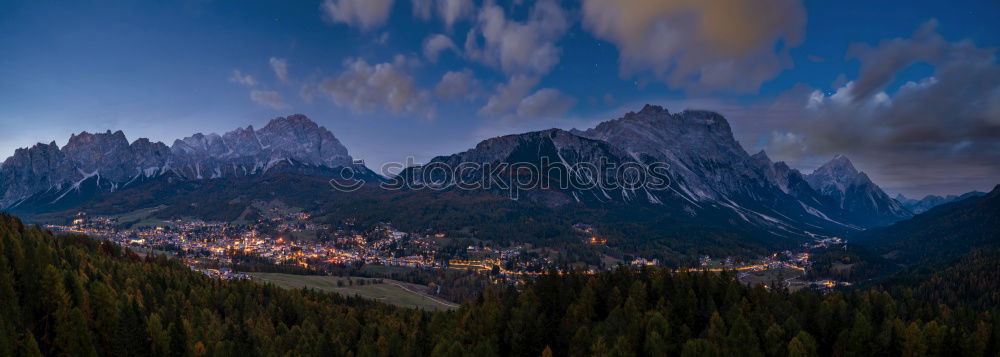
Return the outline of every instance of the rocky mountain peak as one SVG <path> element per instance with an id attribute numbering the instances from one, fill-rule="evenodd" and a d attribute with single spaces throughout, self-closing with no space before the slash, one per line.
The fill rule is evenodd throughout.
<path id="1" fill-rule="evenodd" d="M 827 170 L 837 172 L 842 172 L 846 174 L 858 174 L 859 171 L 857 170 L 849 158 L 842 154 L 838 154 L 829 161 L 823 165 L 817 170 Z"/>
<path id="2" fill-rule="evenodd" d="M 256 132 L 261 144 L 272 152 L 272 157 L 291 157 L 303 162 L 315 165 L 334 166 L 345 166 L 351 164 L 352 159 L 348 154 L 347 150 L 341 143 L 330 131 L 314 122 L 306 116 L 301 114 L 296 114 L 285 117 L 279 117 L 272 120 L 263 128 Z"/>
<path id="3" fill-rule="evenodd" d="M 175 140 L 171 148 L 174 153 L 180 155 L 193 155 L 208 156 L 212 157 L 224 155 L 229 151 L 222 139 L 219 135 L 212 133 L 206 135 L 201 133 L 197 133 L 193 135 L 182 139 Z"/>
<path id="4" fill-rule="evenodd" d="M 869 225 L 884 225 L 912 215 L 899 201 L 890 197 L 878 186 L 871 181 L 867 174 L 856 169 L 852 162 L 845 155 L 838 155 L 803 178 L 816 191 L 830 198 L 841 208 L 857 213 Z"/>
<path id="5" fill-rule="evenodd" d="M 770 158 L 768 156 L 764 150 L 760 150 L 759 152 L 751 156 L 752 159 L 763 162 L 771 162 Z"/>
<path id="6" fill-rule="evenodd" d="M 838 186 L 841 191 L 847 186 L 855 182 L 863 181 L 867 181 L 867 175 L 857 170 L 851 161 L 845 155 L 837 155 L 829 161 L 822 165 L 806 177 L 814 187 L 820 187 L 832 185 Z"/>
<path id="7" fill-rule="evenodd" d="M 280 127 L 297 126 L 302 128 L 319 129 L 319 125 L 303 114 L 295 114 L 284 117 L 278 117 L 273 119 L 266 125 L 264 129 L 271 127 Z"/>
<path id="8" fill-rule="evenodd" d="M 104 133 L 90 133 L 86 131 L 76 134 L 72 134 L 66 145 L 63 148 L 63 150 L 73 151 L 95 146 L 99 146 L 104 148 L 121 147 L 126 147 L 130 144 L 121 129 L 112 133 L 109 129 Z"/>
<path id="9" fill-rule="evenodd" d="M 650 115 L 668 115 L 670 114 L 668 110 L 661 106 L 657 105 L 645 104 L 643 108 L 640 110 L 639 114 Z"/>

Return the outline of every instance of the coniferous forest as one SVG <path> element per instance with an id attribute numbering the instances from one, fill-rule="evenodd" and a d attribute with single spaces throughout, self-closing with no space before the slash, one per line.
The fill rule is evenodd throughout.
<path id="1" fill-rule="evenodd" d="M 521 287 L 492 288 L 455 311 L 433 312 L 400 308 L 366 300 L 304 290 L 286 290 L 249 281 L 226 282 L 210 279 L 168 258 L 141 257 L 119 246 L 81 236 L 55 236 L 39 228 L 24 225 L 15 217 L 3 215 L 0 224 L 0 355 L 94 356 L 99 355 L 243 356 L 304 355 L 341 356 L 464 356 L 468 355 L 569 356 L 835 356 L 870 355 L 935 356 L 939 355 L 994 356 L 1000 351 L 1000 320 L 994 300 L 977 299 L 970 308 L 951 294 L 940 294 L 932 283 L 945 287 L 980 285 L 988 289 L 997 279 L 997 272 L 979 268 L 965 283 L 961 274 L 946 272 L 947 279 L 931 278 L 914 289 L 891 287 L 822 294 L 809 290 L 793 293 L 740 284 L 730 273 L 676 273 L 655 269 L 631 270 L 624 268 L 595 275 L 549 273 Z M 983 257 L 988 251 L 971 256 L 966 263 L 990 266 L 995 260 Z"/>

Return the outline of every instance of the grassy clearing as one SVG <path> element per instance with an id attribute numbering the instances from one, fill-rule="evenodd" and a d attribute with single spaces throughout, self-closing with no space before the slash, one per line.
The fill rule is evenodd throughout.
<path id="1" fill-rule="evenodd" d="M 774 282 L 778 282 L 788 280 L 794 278 L 800 277 L 805 274 L 799 270 L 788 268 L 780 268 L 776 269 L 770 269 L 759 272 L 751 272 L 746 276 L 739 279 L 744 283 L 754 285 L 759 284 L 770 285 Z"/>
<path id="2" fill-rule="evenodd" d="M 434 311 L 456 308 L 457 305 L 429 296 L 419 292 L 425 290 L 424 286 L 385 279 L 382 284 L 368 283 L 376 279 L 354 277 L 349 279 L 356 281 L 354 285 L 349 285 L 347 277 L 298 275 L 275 273 L 250 273 L 254 280 L 271 283 L 281 287 L 298 289 L 304 287 L 347 295 L 355 295 L 380 301 L 399 306 L 424 309 Z M 366 280 L 365 285 L 358 285 L 357 280 Z"/>
<path id="3" fill-rule="evenodd" d="M 121 214 L 108 216 L 117 219 L 120 224 L 127 225 L 131 228 L 153 227 L 158 226 L 173 227 L 173 223 L 168 222 L 163 220 L 151 217 L 154 213 L 168 207 L 164 205 L 153 207 L 145 208 Z"/>

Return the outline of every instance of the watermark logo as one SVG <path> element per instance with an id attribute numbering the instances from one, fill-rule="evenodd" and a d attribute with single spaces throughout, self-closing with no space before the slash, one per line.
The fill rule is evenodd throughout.
<path id="1" fill-rule="evenodd" d="M 434 161 L 425 165 L 415 164 L 412 157 L 405 162 L 389 162 L 382 165 L 381 170 L 388 179 L 378 182 L 379 187 L 386 190 L 476 190 L 507 191 L 511 198 L 517 198 L 520 191 L 541 189 L 546 190 L 552 189 L 582 191 L 593 190 L 614 191 L 618 190 L 639 191 L 662 191 L 669 188 L 671 181 L 668 170 L 669 164 L 661 162 L 642 163 L 633 161 L 618 162 L 602 157 L 592 161 L 581 161 L 571 164 L 560 158 L 557 162 L 543 155 L 538 162 L 499 162 L 495 163 Z M 330 180 L 331 185 L 336 191 L 347 192 L 356 191 L 368 183 L 371 175 L 365 175 L 362 168 L 346 167 L 339 172 L 339 176 Z"/>

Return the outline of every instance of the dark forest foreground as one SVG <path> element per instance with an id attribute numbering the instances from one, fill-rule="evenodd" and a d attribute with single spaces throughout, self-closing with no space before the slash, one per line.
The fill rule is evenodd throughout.
<path id="1" fill-rule="evenodd" d="M 577 274 L 543 276 L 519 290 L 512 287 L 487 290 L 478 300 L 451 311 L 435 312 L 400 308 L 366 300 L 304 290 L 288 290 L 249 281 L 215 281 L 166 258 L 142 258 L 118 246 L 81 236 L 56 237 L 37 227 L 24 226 L 16 217 L 0 217 L 0 356 L 23 355 L 80 356 L 103 355 L 315 355 L 396 356 L 587 355 L 712 356 L 941 355 L 996 356 L 1000 337 L 995 304 L 965 306 L 935 298 L 928 284 L 996 286 L 997 271 L 989 272 L 996 259 L 974 259 L 965 263 L 985 265 L 978 273 L 943 279 L 927 278 L 919 290 L 902 287 L 822 294 L 812 291 L 790 292 L 741 285 L 731 274 L 693 273 L 673 274 L 665 270 L 618 270 L 593 276 Z"/>

